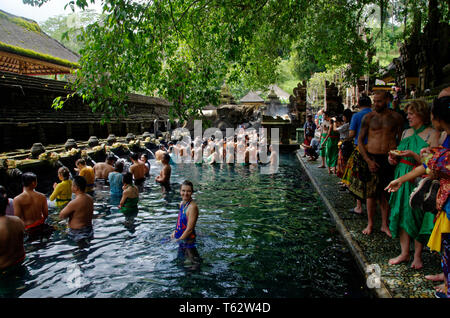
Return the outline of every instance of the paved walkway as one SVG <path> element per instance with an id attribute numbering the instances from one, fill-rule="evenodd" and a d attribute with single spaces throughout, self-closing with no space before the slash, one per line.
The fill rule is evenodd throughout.
<path id="1" fill-rule="evenodd" d="M 347 211 L 355 206 L 355 200 L 349 192 L 339 191 L 338 180 L 336 176 L 328 174 L 328 169 L 318 169 L 319 162 L 310 162 L 303 158 L 303 150 L 298 150 L 297 156 L 306 173 L 327 207 L 337 227 L 355 258 L 362 272 L 370 280 L 369 284 L 376 285 L 377 269 L 379 267 L 381 280 L 378 288 L 373 289 L 378 297 L 409 298 L 434 298 L 434 290 L 433 286 L 437 284 L 426 280 L 424 276 L 430 274 L 434 274 L 442 272 L 440 265 L 440 259 L 438 254 L 432 253 L 425 247 L 423 253 L 424 266 L 421 270 L 410 269 L 411 262 L 397 265 L 389 265 L 387 260 L 400 254 L 399 240 L 391 238 L 379 230 L 381 223 L 381 216 L 379 210 L 376 215 L 374 229 L 370 237 L 361 233 L 367 224 L 367 217 L 366 210 L 362 216 L 353 214 Z M 370 265 L 372 265 L 373 270 L 369 271 Z"/>

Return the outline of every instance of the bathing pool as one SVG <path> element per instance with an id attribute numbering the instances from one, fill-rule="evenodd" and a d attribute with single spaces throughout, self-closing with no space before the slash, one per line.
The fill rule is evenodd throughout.
<path id="1" fill-rule="evenodd" d="M 10 273 L 0 273 L 0 297 L 133 297 L 170 298 L 267 297 L 280 298 L 303 297 L 367 297 L 369 293 L 350 253 L 337 233 L 324 205 L 309 183 L 294 155 L 282 155 L 278 174 L 260 174 L 257 167 L 236 165 L 199 166 L 191 164 L 179 164 L 172 167 L 172 191 L 164 197 L 154 179 L 162 167 L 152 160 L 151 177 L 145 182 L 144 190 L 140 195 L 139 212 L 134 216 L 125 217 L 117 208 L 117 202 L 111 201 L 108 187 L 97 183 L 95 197 L 94 238 L 88 245 L 80 246 L 68 240 L 65 231 L 65 221 L 57 221 L 55 208 L 50 210 L 50 222 L 57 228 L 47 241 L 26 243 L 27 257 L 22 266 Z M 192 180 L 195 188 L 194 198 L 198 204 L 200 211 L 196 229 L 199 260 L 193 261 L 178 252 L 178 244 L 167 240 L 176 223 L 180 199 L 179 184 L 186 179 Z"/>

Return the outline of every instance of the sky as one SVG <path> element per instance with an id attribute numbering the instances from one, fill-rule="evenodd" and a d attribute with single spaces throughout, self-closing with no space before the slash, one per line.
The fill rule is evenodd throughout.
<path id="1" fill-rule="evenodd" d="M 51 0 L 44 4 L 40 7 L 34 7 L 30 5 L 23 4 L 23 0 L 0 0 L 0 10 L 5 11 L 14 15 L 24 17 L 35 21 L 41 23 L 48 19 L 50 17 L 62 14 L 65 15 L 72 13 L 72 9 L 68 6 L 66 10 L 64 10 L 64 6 L 71 0 Z M 88 8 L 96 10 L 101 14 L 101 1 L 97 0 L 94 4 L 89 4 Z M 75 12 L 81 9 L 75 8 Z"/>

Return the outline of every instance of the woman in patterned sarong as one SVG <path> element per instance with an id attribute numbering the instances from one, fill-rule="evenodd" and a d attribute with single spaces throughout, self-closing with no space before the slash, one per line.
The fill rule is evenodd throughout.
<path id="1" fill-rule="evenodd" d="M 343 176 L 341 180 L 348 188 L 351 193 L 358 199 L 362 201 L 366 200 L 366 184 L 370 176 L 370 172 L 367 164 L 360 152 L 358 146 L 356 146 L 353 151 L 347 162 L 346 168 Z"/>
<path id="2" fill-rule="evenodd" d="M 352 138 L 349 138 L 349 128 L 352 115 L 352 111 L 350 109 L 346 109 L 343 114 L 343 124 L 337 128 L 336 123 L 334 128 L 340 133 L 340 141 L 338 145 L 339 149 L 337 167 L 336 175 L 340 178 L 342 178 L 346 169 L 347 162 L 353 150 L 353 142 Z"/>
<path id="3" fill-rule="evenodd" d="M 425 218 L 425 212 L 418 208 L 413 209 L 409 203 L 410 196 L 415 187 L 414 182 L 405 182 L 396 193 L 392 193 L 389 202 L 391 210 L 389 227 L 393 238 L 400 238 L 401 255 L 389 260 L 389 264 L 393 265 L 409 261 L 410 257 L 410 239 L 413 238 L 415 247 L 414 258 L 411 267 L 417 269 L 423 268 L 421 255 L 423 248 L 428 239 L 428 235 L 420 235 L 420 231 L 423 225 L 424 220 L 429 222 L 430 218 Z M 424 101 L 416 100 L 406 106 L 408 122 L 411 128 L 404 131 L 397 150 L 401 152 L 397 155 L 390 153 L 389 160 L 390 164 L 396 165 L 395 172 L 395 179 L 408 173 L 421 163 L 420 152 L 423 148 L 437 146 L 439 137 L 439 133 L 429 126 L 430 122 L 430 114 L 428 104 Z M 432 223 L 427 226 L 431 231 Z"/>

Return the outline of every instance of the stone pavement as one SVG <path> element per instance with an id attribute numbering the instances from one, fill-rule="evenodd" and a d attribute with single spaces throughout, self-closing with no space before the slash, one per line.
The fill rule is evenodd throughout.
<path id="1" fill-rule="evenodd" d="M 375 216 L 373 233 L 369 236 L 362 234 L 362 230 L 367 226 L 367 214 L 364 206 L 364 214 L 360 216 L 347 211 L 355 206 L 355 198 L 348 192 L 339 190 L 338 182 L 341 181 L 334 175 L 328 175 L 328 169 L 318 169 L 319 161 L 311 162 L 302 157 L 304 150 L 297 150 L 297 157 L 316 190 L 319 194 L 327 207 L 332 218 L 336 224 L 337 229 L 342 235 L 352 254 L 355 258 L 361 271 L 368 278 L 369 285 L 376 286 L 373 290 L 378 297 L 389 298 L 435 298 L 433 286 L 438 284 L 424 279 L 425 275 L 441 273 L 440 258 L 437 253 L 431 253 L 429 249 L 425 247 L 422 255 L 424 265 L 422 269 L 418 270 L 410 268 L 413 252 L 411 252 L 411 262 L 396 265 L 389 265 L 388 260 L 400 254 L 399 239 L 390 238 L 380 230 L 381 220 L 380 210 Z M 381 277 L 380 284 L 376 284 L 376 277 Z"/>

